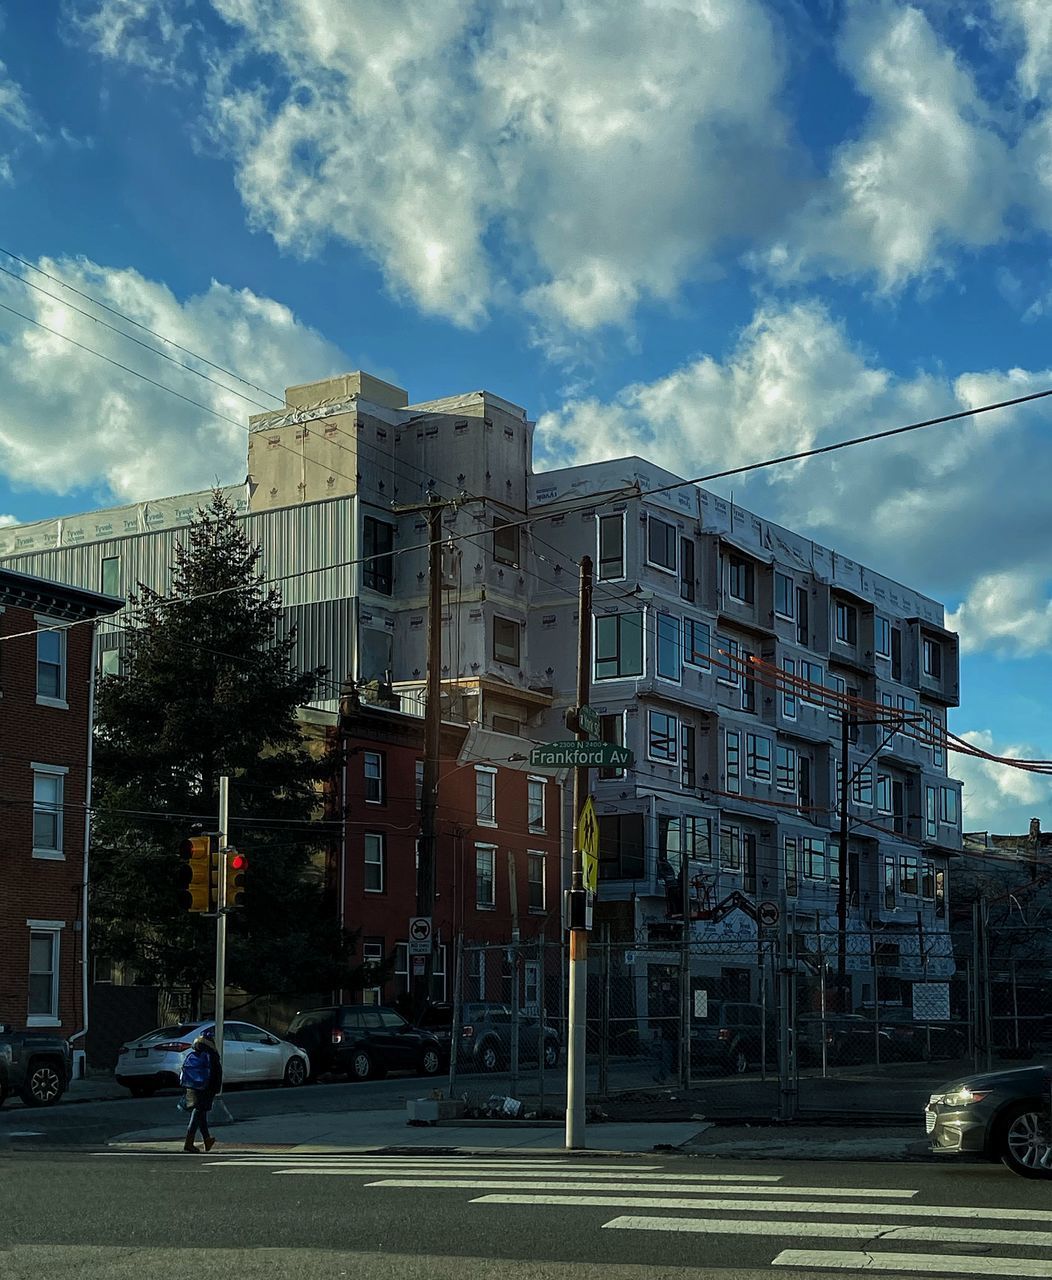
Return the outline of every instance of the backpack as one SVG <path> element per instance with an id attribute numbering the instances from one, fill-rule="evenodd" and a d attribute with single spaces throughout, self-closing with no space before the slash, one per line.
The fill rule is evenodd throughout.
<path id="1" fill-rule="evenodd" d="M 184 1087 L 199 1090 L 205 1089 L 211 1080 L 211 1065 L 208 1053 L 201 1051 L 191 1050 L 184 1059 L 180 1077 L 180 1085 Z"/>

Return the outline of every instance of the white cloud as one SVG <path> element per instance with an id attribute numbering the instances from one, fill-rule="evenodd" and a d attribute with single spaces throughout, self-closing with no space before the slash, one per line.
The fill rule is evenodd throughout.
<path id="1" fill-rule="evenodd" d="M 604 0 L 509 0 L 499 5 L 464 0 L 210 0 L 234 34 L 234 48 L 202 46 L 209 73 L 205 117 L 234 160 L 236 182 L 251 220 L 292 250 L 310 253 L 330 239 L 358 245 L 378 263 L 390 287 L 429 311 L 472 325 L 497 301 L 520 296 L 543 318 L 583 330 L 626 320 L 642 299 L 669 299 L 717 246 L 768 230 L 786 201 L 791 149 L 776 105 L 784 72 L 772 21 L 760 0 L 649 0 L 612 9 Z M 99 52 L 145 66 L 167 62 L 185 34 L 176 0 L 88 0 L 78 19 Z"/>
<path id="2" fill-rule="evenodd" d="M 66 8 L 72 32 L 79 36 L 88 47 L 105 57 L 117 58 L 164 80 L 180 79 L 177 67 L 192 24 L 179 18 L 189 13 L 189 0 L 66 0 Z"/>
<path id="3" fill-rule="evenodd" d="M 188 491 L 221 481 L 241 480 L 245 471 L 247 416 L 262 409 L 233 392 L 224 391 L 131 344 L 54 300 L 4 279 L 0 299 L 58 332 L 52 334 L 0 311 L 0 465 L 11 483 L 58 493 L 95 485 L 119 501 Z M 130 270 L 114 269 L 84 260 L 40 260 L 39 266 L 154 330 L 261 385 L 275 390 L 349 367 L 347 358 L 278 302 L 213 281 L 204 293 L 180 301 L 163 285 Z M 71 345 L 68 337 L 173 388 L 234 421 L 227 423 Z M 269 409 L 277 404 L 207 368 L 205 372 L 236 387 Z M 50 293 L 62 296 L 62 286 L 39 280 Z M 84 300 L 70 295 L 69 302 L 90 311 Z"/>
<path id="4" fill-rule="evenodd" d="M 1047 562 L 1023 568 L 1011 568 L 982 576 L 973 583 L 967 595 L 958 608 L 947 616 L 947 625 L 960 633 L 963 648 L 973 650 L 983 649 L 1024 657 L 1044 652 L 1052 652 L 1052 583 Z"/>
<path id="5" fill-rule="evenodd" d="M 886 0 L 851 4 L 837 44 L 840 62 L 870 106 L 860 135 L 836 148 L 828 177 L 767 254 L 754 258 L 780 277 L 825 272 L 850 276 L 875 274 L 882 289 L 892 289 L 947 265 L 952 248 L 992 245 L 1004 235 L 1004 215 L 1015 197 L 1016 179 L 1008 146 L 997 131 L 967 67 L 940 39 L 920 9 Z"/>
<path id="6" fill-rule="evenodd" d="M 43 140 L 36 119 L 22 88 L 10 75 L 4 63 L 0 60 L 0 181 L 10 181 L 13 176 L 13 161 L 21 144 L 27 140 Z"/>
<path id="7" fill-rule="evenodd" d="M 581 398 L 538 419 L 538 446 L 552 466 L 639 453 L 687 478 L 1019 395 L 1052 383 L 1052 371 L 991 370 L 949 376 L 919 372 L 903 378 L 876 363 L 818 303 L 762 306 L 722 362 L 704 354 L 654 383 L 628 385 L 608 401 Z M 1032 560 L 1034 547 L 1052 542 L 1052 508 L 1048 502 L 1049 408 L 1043 402 L 932 428 L 826 456 L 723 481 L 719 487 L 756 512 L 813 536 L 920 590 L 939 595 L 964 596 L 977 575 L 996 573 Z"/>
<path id="8" fill-rule="evenodd" d="M 1001 834 L 1026 834 L 1031 816 L 1042 816 L 1045 827 L 1052 798 L 1052 777 L 982 760 L 958 753 L 951 758 L 951 773 L 964 782 L 962 807 L 964 830 L 981 830 Z M 960 736 L 969 743 L 989 753 L 1005 758 L 1032 759 L 1041 754 L 1032 744 L 996 745 L 993 734 L 987 729 L 963 732 Z"/>
<path id="9" fill-rule="evenodd" d="M 993 0 L 993 8 L 1008 30 L 1022 44 L 1023 50 L 1016 71 L 1016 78 L 1022 92 L 1029 98 L 1037 98 L 1047 91 L 1052 83 L 1052 9 L 1046 0 Z"/>

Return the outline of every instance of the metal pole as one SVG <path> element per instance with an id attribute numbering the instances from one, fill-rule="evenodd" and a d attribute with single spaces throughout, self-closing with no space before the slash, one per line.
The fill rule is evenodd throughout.
<path id="1" fill-rule="evenodd" d="M 610 988 L 610 932 L 608 923 L 602 926 L 601 975 L 601 993 L 599 1039 L 598 1045 L 599 1053 L 598 1088 L 601 1097 L 606 1097 L 609 1087 Z"/>
<path id="2" fill-rule="evenodd" d="M 681 829 L 680 840 L 680 870 L 682 915 L 680 973 L 679 1069 L 679 1083 L 681 1088 L 689 1088 L 690 1028 L 690 962 L 689 939 L 690 918 L 689 903 L 689 861 Z"/>
<path id="3" fill-rule="evenodd" d="M 219 818 L 217 908 L 216 926 L 217 930 L 215 980 L 215 1042 L 217 1051 L 222 1061 L 224 1045 L 225 995 L 226 941 L 226 871 L 229 837 L 229 776 L 220 776 L 219 781 Z M 223 1102 L 217 1098 L 213 1104 L 213 1121 L 228 1122 L 231 1118 Z"/>
<path id="4" fill-rule="evenodd" d="M 990 966 L 988 926 L 988 907 L 985 898 L 980 908 L 982 954 L 983 994 L 983 1015 L 986 1071 L 992 1070 L 993 1047 L 992 1042 L 992 1000 Z"/>
<path id="5" fill-rule="evenodd" d="M 545 1034 L 547 1025 L 546 1010 L 546 951 L 544 934 L 546 918 L 541 921 L 541 931 L 536 940 L 537 962 L 539 979 L 538 1000 L 539 1033 L 538 1054 L 538 1091 L 539 1099 L 538 1112 L 543 1118 L 545 1102 Z"/>
<path id="6" fill-rule="evenodd" d="M 789 973 L 787 923 L 787 914 L 784 904 L 779 916 L 778 935 L 779 962 L 778 967 L 779 1028 L 779 1084 L 780 1100 L 779 1115 L 782 1120 L 792 1119 L 792 1088 L 791 1084 L 789 994 Z"/>
<path id="7" fill-rule="evenodd" d="M 460 1044 L 463 1013 L 463 930 L 457 934 L 456 951 L 456 971 L 454 987 L 454 996 L 449 1065 L 449 1098 L 453 1098 L 456 1086 L 457 1061 Z"/>
<path id="8" fill-rule="evenodd" d="M 587 955 L 588 935 L 584 919 L 570 920 L 569 1022 L 567 1068 L 567 1102 L 565 1122 L 565 1147 L 570 1150 L 585 1148 L 586 1083 Z M 583 556 L 580 563 L 578 618 L 578 669 L 577 704 L 579 708 L 588 705 L 590 695 L 592 568 L 592 558 Z M 578 900 L 583 915 L 585 890 L 582 852 L 579 846 L 577 829 L 582 807 L 588 794 L 588 767 L 575 767 L 574 772 L 573 801 L 573 849 L 571 903 Z M 577 738 L 584 741 L 585 736 L 578 725 Z"/>
<path id="9" fill-rule="evenodd" d="M 429 534 L 429 594 L 427 638 L 428 646 L 424 735 L 424 754 L 420 822 L 420 851 L 417 875 L 417 916 L 432 918 L 435 896 L 437 840 L 437 816 L 441 730 L 441 650 L 442 628 L 441 567 L 441 517 L 445 505 L 432 495 L 427 510 Z M 410 979 L 418 1016 L 431 995 L 432 951 L 426 959 L 424 976 Z"/>
<path id="10" fill-rule="evenodd" d="M 510 951 L 511 985 L 511 999 L 510 1090 L 513 1097 L 517 1096 L 519 1083 L 520 1045 L 519 942 L 520 935 L 519 924 L 515 853 L 510 847 L 507 854 L 508 868 L 509 898 L 512 926 L 512 939 Z"/>
<path id="11" fill-rule="evenodd" d="M 1019 1025 L 1018 995 L 1017 986 L 1017 963 L 1015 959 L 1010 960 L 1011 968 L 1011 981 L 1013 1012 L 1013 1033 L 1014 1045 L 1017 1050 L 1020 1046 Z"/>
<path id="12" fill-rule="evenodd" d="M 849 717 L 846 704 L 841 713 L 841 772 L 840 795 L 840 871 L 838 891 L 838 935 L 837 982 L 840 1012 L 850 1012 L 850 1000 L 846 990 L 847 984 L 846 953 L 847 947 L 848 868 L 849 864 L 848 845 L 848 800 L 850 789 L 849 752 Z"/>

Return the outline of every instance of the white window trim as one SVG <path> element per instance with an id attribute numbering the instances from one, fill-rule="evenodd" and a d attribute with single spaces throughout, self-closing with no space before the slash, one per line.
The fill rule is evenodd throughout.
<path id="1" fill-rule="evenodd" d="M 676 522 L 654 514 L 648 511 L 646 529 L 644 541 L 644 558 L 646 566 L 654 569 L 659 572 L 678 578 L 679 566 L 679 544 L 680 530 Z M 656 520 L 672 529 L 675 536 L 674 541 L 674 560 L 673 567 L 669 568 L 657 562 L 652 561 L 649 554 L 650 532 L 650 523 Z"/>
<path id="2" fill-rule="evenodd" d="M 369 788 L 369 784 L 374 781 L 378 783 L 380 795 L 378 799 L 370 799 L 366 793 L 365 798 L 365 804 L 380 806 L 384 805 L 385 781 L 385 764 L 383 752 L 365 751 L 363 755 L 363 790 L 367 793 Z M 369 757 L 375 757 L 379 766 L 378 774 L 374 779 L 366 771 L 366 763 Z"/>
<path id="3" fill-rule="evenodd" d="M 34 689 L 36 693 L 36 704 L 62 710 L 69 710 L 69 704 L 67 699 L 68 689 L 68 625 L 55 625 L 59 620 L 46 615 L 34 615 L 38 630 L 51 631 L 60 636 L 61 646 L 61 696 L 57 698 L 40 694 L 37 690 L 38 670 L 34 665 Z M 39 663 L 39 657 L 35 653 L 34 658 L 35 665 Z"/>
<path id="4" fill-rule="evenodd" d="M 741 795 L 742 765 L 742 750 L 741 731 L 727 729 L 725 733 L 724 746 L 724 778 L 727 791 L 732 794 Z M 732 779 L 729 768 L 728 753 L 728 743 L 733 736 L 737 741 L 737 777 Z"/>
<path id="5" fill-rule="evenodd" d="M 541 859 L 542 876 L 541 881 L 541 891 L 542 903 L 540 907 L 528 906 L 528 913 L 536 915 L 543 915 L 547 913 L 548 905 L 547 882 L 547 854 L 545 850 L 527 849 L 527 858 L 536 857 Z M 532 883 L 529 879 L 529 863 L 527 860 L 527 902 L 529 897 L 529 888 Z"/>
<path id="6" fill-rule="evenodd" d="M 475 811 L 476 825 L 489 828 L 496 828 L 498 824 L 496 817 L 496 781 L 497 767 L 476 764 L 473 769 L 476 777 L 475 800 Z M 492 818 L 482 817 L 479 812 L 479 803 L 477 778 L 479 774 L 488 774 L 494 778 L 492 793 L 491 810 L 493 814 Z"/>
<path id="7" fill-rule="evenodd" d="M 877 646 L 878 642 L 877 637 L 879 633 L 876 620 L 874 622 L 874 654 L 876 658 L 886 661 L 890 663 L 891 657 L 891 623 L 890 619 L 882 618 L 882 615 L 876 615 L 877 619 L 881 619 L 887 623 L 888 647 L 887 652 L 880 650 Z"/>
<path id="8" fill-rule="evenodd" d="M 775 608 L 775 617 L 790 621 L 795 621 L 795 595 L 796 585 L 794 575 L 783 573 L 775 567 L 775 582 L 774 586 Z M 789 604 L 790 612 L 786 613 L 779 611 L 777 607 L 777 598 L 778 594 L 777 577 L 787 578 L 790 583 Z"/>
<path id="9" fill-rule="evenodd" d="M 681 718 L 677 713 L 660 711 L 648 707 L 646 722 L 646 741 L 647 759 L 652 762 L 672 767 L 678 766 L 680 762 L 679 737 L 682 724 Z M 671 738 L 673 742 L 672 755 L 656 756 L 651 753 L 652 734 L 651 727 L 651 719 L 655 714 L 664 716 L 675 724 L 675 731 Z"/>
<path id="10" fill-rule="evenodd" d="M 776 753 L 771 738 L 765 734 L 746 731 L 746 777 L 753 781 L 762 782 L 770 785 L 774 778 L 776 771 L 775 757 Z M 750 770 L 749 759 L 750 754 L 749 747 L 750 737 L 754 745 L 752 753 L 755 758 L 759 759 L 756 746 L 761 740 L 767 744 L 768 754 L 766 761 L 768 768 L 768 775 L 765 779 L 761 774 Z"/>
<path id="11" fill-rule="evenodd" d="M 367 894 L 378 896 L 383 895 L 386 891 L 387 886 L 386 845 L 385 833 L 368 831 L 363 834 L 363 891 Z M 380 869 L 380 888 L 370 888 L 365 884 L 366 872 L 367 868 L 378 865 Z M 378 842 L 380 858 L 379 864 L 371 861 L 366 856 L 369 846 L 369 837 L 374 837 Z"/>
<path id="12" fill-rule="evenodd" d="M 54 848 L 33 846 L 31 856 L 38 860 L 66 861 L 64 849 L 65 833 L 65 786 L 63 781 L 62 792 L 62 800 L 58 807 L 57 815 L 58 823 L 57 834 L 58 846 Z M 35 774 L 64 778 L 69 772 L 70 767 L 31 762 L 30 767 L 34 777 L 34 792 L 35 790 Z M 34 794 L 33 807 L 33 815 L 36 811 L 36 803 Z"/>
<path id="13" fill-rule="evenodd" d="M 710 638 L 710 650 L 715 643 L 717 659 L 717 682 L 732 687 L 739 687 L 741 683 L 742 642 L 730 636 L 716 634 Z M 725 641 L 728 646 L 726 653 L 722 653 L 717 642 L 721 640 Z M 736 652 L 729 647 L 736 645 Z"/>
<path id="14" fill-rule="evenodd" d="M 732 579 L 731 564 L 731 555 L 729 554 L 726 559 L 726 593 L 729 599 L 739 604 L 750 606 L 750 602 L 743 596 L 734 595 L 730 585 Z M 756 582 L 756 567 L 744 554 L 736 554 L 735 558 L 741 561 L 744 566 L 752 568 L 754 600 L 755 602 Z"/>
<path id="15" fill-rule="evenodd" d="M 546 819 L 547 813 L 547 801 L 546 794 L 547 778 L 535 775 L 527 775 L 527 828 L 531 834 L 545 834 L 547 829 Z M 529 787 L 530 783 L 541 784 L 541 820 L 539 826 L 530 825 L 529 816 Z"/>
<path id="16" fill-rule="evenodd" d="M 774 779 L 776 790 L 788 794 L 796 794 L 798 789 L 797 766 L 797 753 L 796 748 L 775 742 Z M 791 757 L 793 785 L 787 786 L 783 785 L 778 779 L 779 775 L 778 754 L 780 750 L 787 751 Z"/>
<path id="17" fill-rule="evenodd" d="M 693 618 L 685 616 L 682 620 L 681 638 L 682 652 L 682 664 L 698 670 L 711 670 L 712 626 L 706 619 Z M 688 623 L 693 629 L 701 626 L 705 627 L 708 633 L 708 651 L 700 661 L 695 661 L 688 656 L 688 647 L 686 638 Z"/>
<path id="18" fill-rule="evenodd" d="M 592 639 L 592 664 L 593 682 L 597 683 L 619 681 L 637 681 L 645 676 L 650 653 L 650 645 L 648 637 L 649 610 L 645 605 L 642 609 L 630 610 L 618 610 L 613 613 L 593 614 Z M 641 619 L 641 653 L 640 672 L 632 674 L 600 675 L 597 670 L 598 625 L 601 618 L 626 616 L 637 613 Z"/>
<path id="19" fill-rule="evenodd" d="M 659 611 L 656 616 L 654 654 L 655 658 L 655 678 L 669 684 L 682 685 L 684 659 L 683 620 L 679 615 Z M 675 643 L 677 647 L 677 674 L 673 676 L 664 674 L 659 670 L 662 639 L 661 631 L 662 619 L 668 619 L 675 623 Z"/>
<path id="20" fill-rule="evenodd" d="M 26 919 L 26 924 L 31 932 L 50 932 L 54 938 L 52 957 L 54 984 L 54 1005 L 55 1013 L 47 1015 L 27 1015 L 26 1022 L 27 1027 L 61 1027 L 62 1021 L 58 1014 L 60 1006 L 61 948 L 61 934 L 66 925 L 64 921 Z"/>
<path id="21" fill-rule="evenodd" d="M 614 582 L 625 581 L 627 576 L 627 546 L 626 511 L 605 514 L 596 514 L 596 547 L 595 570 L 597 582 Z M 600 535 L 602 520 L 619 518 L 621 522 L 621 550 L 622 572 L 618 577 L 609 577 L 601 576 L 600 568 L 601 562 L 601 552 Z"/>
<path id="22" fill-rule="evenodd" d="M 475 843 L 475 908 L 479 911 L 496 911 L 497 871 L 497 846 L 484 843 Z M 491 867 L 490 882 L 492 901 L 485 903 L 480 902 L 478 898 L 478 857 L 479 853 L 488 853 Z"/>
<path id="23" fill-rule="evenodd" d="M 795 685 L 789 682 L 788 687 L 782 689 L 782 715 L 784 719 L 795 722 L 797 718 L 799 695 Z M 788 658 L 783 654 L 781 664 L 781 674 L 794 680 L 798 677 L 796 658 Z M 784 665 L 787 660 L 793 664 L 792 672 L 788 671 Z M 793 711 L 789 712 L 787 708 L 787 699 L 792 701 Z"/>

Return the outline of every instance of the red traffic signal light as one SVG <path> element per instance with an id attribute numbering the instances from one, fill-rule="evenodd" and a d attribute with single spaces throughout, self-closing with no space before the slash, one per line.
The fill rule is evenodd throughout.
<path id="1" fill-rule="evenodd" d="M 244 895 L 248 863 L 247 855 L 239 851 L 229 849 L 227 853 L 226 878 L 226 907 L 241 907 L 244 903 Z"/>

